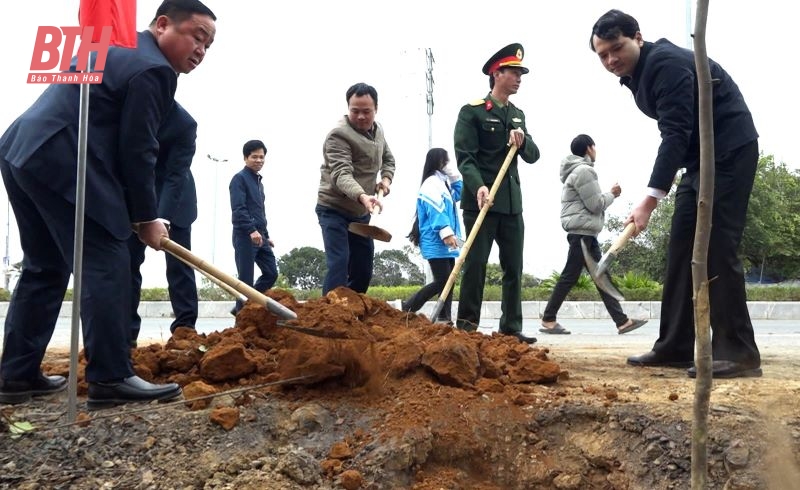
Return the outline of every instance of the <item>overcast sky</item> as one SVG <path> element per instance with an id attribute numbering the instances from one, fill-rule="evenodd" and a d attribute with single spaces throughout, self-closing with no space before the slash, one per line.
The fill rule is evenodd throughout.
<path id="1" fill-rule="evenodd" d="M 647 41 L 665 37 L 680 45 L 688 45 L 686 7 L 684 0 L 634 1 L 577 0 L 515 2 L 435 1 L 373 2 L 296 0 L 292 2 L 209 0 L 205 3 L 217 14 L 217 38 L 202 65 L 189 75 L 181 75 L 176 97 L 199 121 L 197 151 L 192 169 L 197 183 L 200 216 L 193 228 L 193 252 L 234 274 L 228 183 L 242 165 L 241 146 L 248 139 L 262 139 L 268 147 L 264 176 L 268 222 L 277 257 L 303 246 L 323 247 L 314 209 L 324 137 L 346 111 L 345 91 L 351 84 L 362 81 L 375 86 L 379 94 L 378 119 L 397 161 L 397 173 L 384 212 L 375 222 L 395 235 L 391 243 L 376 242 L 378 249 L 402 247 L 414 213 L 415 200 L 428 143 L 429 119 L 426 111 L 425 48 L 433 49 L 434 105 L 432 124 L 433 145 L 452 151 L 452 134 L 459 107 L 488 93 L 488 80 L 480 69 L 493 52 L 513 41 L 525 45 L 525 65 L 531 69 L 512 101 L 526 113 L 528 129 L 541 151 L 541 159 L 532 166 L 520 161 L 526 225 L 525 271 L 541 278 L 562 268 L 568 246 L 559 220 L 560 198 L 559 164 L 575 134 L 588 133 L 597 142 L 597 169 L 603 190 L 619 181 L 623 194 L 607 212 L 622 216 L 642 197 L 659 142 L 657 125 L 638 111 L 627 88 L 620 87 L 615 76 L 605 71 L 589 46 L 590 27 L 607 9 L 618 8 L 635 16 Z M 711 0 L 707 38 L 708 53 L 737 81 L 755 118 L 762 151 L 798 169 L 800 163 L 793 153 L 800 107 L 789 47 L 796 41 L 794 18 L 779 1 Z M 29 0 L 5 5 L 6 24 L 0 34 L 5 49 L 5 70 L 0 80 L 0 130 L 4 130 L 44 90 L 42 86 L 25 84 L 38 25 L 77 25 L 78 0 Z M 161 254 L 150 250 L 144 270 L 144 286 L 166 285 Z M 138 29 L 145 29 L 161 1 L 138 1 Z M 9 233 L 11 262 L 22 260 L 13 215 Z M 209 154 L 228 163 L 216 164 L 205 156 Z"/>

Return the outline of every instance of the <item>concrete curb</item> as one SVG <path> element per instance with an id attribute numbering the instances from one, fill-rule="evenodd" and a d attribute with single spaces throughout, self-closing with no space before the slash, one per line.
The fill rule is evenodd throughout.
<path id="1" fill-rule="evenodd" d="M 747 302 L 752 320 L 800 320 L 800 302 Z M 602 302 L 567 302 L 562 305 L 558 315 L 559 319 L 606 319 L 610 318 Z M 632 318 L 655 319 L 660 317 L 661 301 L 621 302 L 624 311 Z M 230 317 L 229 311 L 234 305 L 233 301 L 202 301 L 199 305 L 199 317 L 204 318 L 225 318 Z M 168 318 L 173 316 L 170 303 L 166 300 L 157 302 L 141 302 L 139 312 L 142 317 L 151 318 Z M 541 319 L 547 301 L 526 301 L 522 303 L 523 315 L 525 319 Z M 497 319 L 501 316 L 500 302 L 496 301 L 483 302 L 481 317 L 488 319 Z M 59 317 L 71 317 L 72 302 L 63 302 Z M 0 316 L 5 317 L 9 302 L 0 302 Z M 435 303 L 429 301 L 420 312 L 426 314 L 430 313 Z M 453 301 L 453 312 L 457 311 L 458 302 Z"/>

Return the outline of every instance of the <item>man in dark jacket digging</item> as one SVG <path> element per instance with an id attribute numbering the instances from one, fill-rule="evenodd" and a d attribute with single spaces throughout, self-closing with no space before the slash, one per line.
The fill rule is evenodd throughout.
<path id="1" fill-rule="evenodd" d="M 197 217 L 197 199 L 194 179 L 190 169 L 196 148 L 196 120 L 176 101 L 158 131 L 159 148 L 155 171 L 155 187 L 158 203 L 158 218 L 169 225 L 169 239 L 189 250 L 191 246 L 191 226 Z M 175 319 L 169 327 L 172 334 L 178 326 L 194 328 L 198 317 L 198 297 L 194 269 L 169 253 L 165 253 L 166 269 L 169 296 Z M 131 258 L 132 287 L 131 296 L 131 345 L 136 345 L 141 325 L 141 318 L 137 311 L 140 303 L 142 276 L 140 268 L 144 261 L 146 246 L 133 234 L 128 241 Z"/>
<path id="2" fill-rule="evenodd" d="M 645 42 L 636 19 L 618 10 L 610 10 L 597 21 L 592 30 L 590 44 L 605 68 L 620 78 L 620 84 L 629 88 L 639 109 L 646 115 L 657 120 L 662 139 L 644 198 L 633 210 L 626 222 L 634 222 L 638 231 L 644 230 L 660 199 L 666 196 L 679 169 L 686 168 L 678 186 L 668 248 L 666 277 L 663 292 L 659 338 L 650 352 L 628 358 L 628 364 L 640 366 L 689 367 L 693 364 L 694 340 L 693 290 L 691 264 L 696 221 L 699 178 L 699 113 L 697 99 L 697 80 L 693 52 L 679 47 L 664 39 L 653 42 Z M 714 279 L 709 286 L 714 378 L 725 378 L 761 376 L 760 357 L 747 307 L 742 264 L 737 255 L 744 227 L 748 203 L 758 162 L 758 137 L 751 114 L 735 81 L 716 63 L 709 59 L 713 88 L 713 115 L 715 162 L 715 182 L 711 236 L 708 255 L 708 276 Z M 692 367 L 688 373 L 691 378 L 697 374 Z"/>

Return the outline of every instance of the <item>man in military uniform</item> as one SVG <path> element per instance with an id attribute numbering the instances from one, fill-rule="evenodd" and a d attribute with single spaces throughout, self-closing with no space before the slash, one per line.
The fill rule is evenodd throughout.
<path id="1" fill-rule="evenodd" d="M 517 155 L 529 163 L 534 163 L 540 156 L 538 148 L 526 130 L 524 113 L 509 101 L 509 96 L 517 92 L 523 75 L 530 71 L 521 64 L 524 53 L 522 45 L 515 43 L 505 47 L 492 56 L 483 67 L 483 73 L 489 76 L 490 91 L 488 95 L 462 107 L 455 127 L 454 146 L 459 169 L 465 179 L 461 204 L 466 229 L 469 234 L 483 206 L 491 206 L 464 262 L 456 326 L 465 330 L 475 330 L 479 323 L 487 263 L 493 242 L 498 243 L 500 264 L 503 271 L 502 286 L 502 312 L 499 329 L 501 333 L 514 336 L 524 343 L 535 343 L 536 339 L 522 334 L 521 280 L 524 233 L 521 192 L 517 161 Z M 489 202 L 489 191 L 513 143 L 518 149 L 493 200 Z"/>

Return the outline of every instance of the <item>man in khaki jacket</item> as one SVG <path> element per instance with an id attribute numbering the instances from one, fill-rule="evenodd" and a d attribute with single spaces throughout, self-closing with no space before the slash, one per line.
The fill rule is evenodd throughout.
<path id="1" fill-rule="evenodd" d="M 357 292 L 365 293 L 369 287 L 373 270 L 374 240 L 348 232 L 348 225 L 353 222 L 368 223 L 374 208 L 381 205 L 375 194 L 381 189 L 384 196 L 388 196 L 395 169 L 395 161 L 384 136 L 382 128 L 375 120 L 378 98 L 375 88 L 364 83 L 357 83 L 347 90 L 348 113 L 326 137 L 323 147 L 324 162 L 320 169 L 321 174 L 316 211 L 322 232 L 328 270 L 323 285 L 323 294 L 340 286 L 345 286 Z"/>

